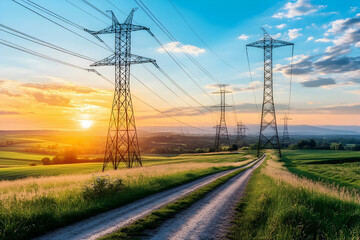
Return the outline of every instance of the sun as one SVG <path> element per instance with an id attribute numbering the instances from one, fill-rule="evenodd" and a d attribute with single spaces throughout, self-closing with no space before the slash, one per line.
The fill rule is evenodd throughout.
<path id="1" fill-rule="evenodd" d="M 93 125 L 93 121 L 91 120 L 80 120 L 80 125 L 81 123 L 82 128 L 88 128 L 92 126 Z"/>

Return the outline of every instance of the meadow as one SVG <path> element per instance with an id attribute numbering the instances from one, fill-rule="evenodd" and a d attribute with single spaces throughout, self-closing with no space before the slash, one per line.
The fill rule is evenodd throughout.
<path id="1" fill-rule="evenodd" d="M 45 232 L 125 204 L 152 194 L 193 180 L 206 175 L 240 166 L 252 161 L 255 157 L 246 153 L 225 153 L 221 154 L 189 154 L 170 156 L 144 156 L 144 167 L 129 169 L 122 168 L 116 171 L 112 170 L 101 172 L 101 163 L 88 163 L 41 166 L 18 166 L 1 168 L 0 175 L 7 174 L 6 178 L 21 178 L 14 180 L 6 180 L 0 181 L 0 239 L 27 239 Z M 121 194 L 105 195 L 101 197 L 85 198 L 82 194 L 83 187 L 91 182 L 94 176 L 109 176 L 115 178 L 121 178 L 126 187 Z"/>
<path id="2" fill-rule="evenodd" d="M 293 168 L 308 162 L 339 161 L 339 159 L 350 159 L 354 157 L 353 153 L 335 152 L 321 151 L 291 151 L 284 153 L 285 163 L 273 155 L 260 168 L 256 170 L 249 182 L 245 198 L 241 200 L 238 206 L 238 212 L 229 236 L 232 239 L 360 239 L 360 195 L 353 188 L 341 187 L 328 183 L 321 177 L 322 181 L 317 181 L 313 178 L 304 178 L 306 172 L 293 169 L 298 175 L 289 171 L 284 165 L 289 164 L 289 158 L 292 158 Z M 342 164 L 334 163 L 340 170 Z"/>
<path id="3" fill-rule="evenodd" d="M 327 183 L 334 184 L 341 187 L 345 187 L 357 190 L 360 190 L 360 157 L 359 152 L 349 151 L 308 150 L 299 150 L 291 151 L 283 151 L 283 156 L 282 160 L 285 164 L 285 167 L 292 173 L 318 181 L 322 181 Z"/>
<path id="4" fill-rule="evenodd" d="M 95 173 L 100 171 L 103 165 L 101 162 L 87 163 L 60 164 L 56 165 L 41 165 L 40 159 L 41 159 L 47 155 L 14 152 L 4 151 L 0 151 L 0 180 L 11 180 L 29 177 L 52 176 L 68 174 L 85 173 Z M 161 165 L 163 164 L 201 162 L 213 163 L 222 162 L 231 162 L 244 160 L 248 157 L 244 156 L 239 158 L 232 158 L 230 154 L 196 154 L 166 155 L 149 155 L 151 154 L 142 156 L 143 166 Z M 37 164 L 34 167 L 29 165 L 33 163 Z M 110 164 L 107 169 L 111 169 L 111 164 Z M 100 154 L 95 157 L 103 157 Z M 2 156 L 10 156 L 13 158 L 5 157 Z M 125 167 L 121 165 L 121 167 Z"/>

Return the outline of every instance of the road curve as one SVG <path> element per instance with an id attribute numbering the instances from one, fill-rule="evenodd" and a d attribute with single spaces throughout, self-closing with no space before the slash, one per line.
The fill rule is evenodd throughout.
<path id="1" fill-rule="evenodd" d="M 231 223 L 231 221 L 235 215 L 235 209 L 240 199 L 243 195 L 245 188 L 250 177 L 253 172 L 263 161 L 263 160 L 257 163 L 252 167 L 246 170 L 228 181 L 223 185 L 213 191 L 186 210 L 179 213 L 173 218 L 166 221 L 157 229 L 147 232 L 148 236 L 143 238 L 156 240 L 169 239 L 185 239 L 189 240 L 198 239 L 222 239 L 226 238 L 227 230 Z"/>
<path id="2" fill-rule="evenodd" d="M 64 239 L 68 240 L 97 239 L 117 230 L 149 214 L 153 211 L 190 193 L 212 182 L 221 177 L 238 169 L 245 168 L 252 164 L 252 162 L 244 166 L 230 170 L 224 171 L 204 177 L 168 190 L 157 193 L 123 206 L 103 213 L 79 222 L 56 230 L 34 239 L 41 240 L 64 240 Z"/>

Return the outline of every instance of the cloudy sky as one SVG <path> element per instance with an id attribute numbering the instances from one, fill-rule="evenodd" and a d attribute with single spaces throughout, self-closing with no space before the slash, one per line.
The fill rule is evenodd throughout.
<path id="1" fill-rule="evenodd" d="M 149 27 L 167 51 L 146 31 L 132 32 L 132 53 L 155 59 L 160 67 L 170 76 L 170 80 L 151 64 L 132 66 L 131 92 L 135 95 L 133 99 L 137 126 L 141 127 L 150 126 L 215 126 L 219 114 L 212 106 L 218 104 L 219 96 L 215 94 L 217 83 L 228 84 L 227 89 L 233 92 L 227 95 L 227 104 L 235 106 L 236 112 L 230 107 L 227 116 L 228 125 L 234 125 L 237 120 L 247 124 L 259 124 L 259 112 L 261 108 L 263 75 L 262 64 L 263 52 L 259 49 L 249 49 L 249 59 L 253 80 L 250 80 L 245 44 L 261 39 L 263 26 L 274 38 L 295 43 L 292 74 L 291 115 L 292 121 L 288 124 L 331 125 L 360 125 L 360 4 L 358 0 L 336 1 L 299 0 L 295 1 L 244 1 L 226 0 L 220 1 L 196 0 L 142 0 L 171 36 L 167 37 L 140 7 L 134 14 L 134 23 Z M 109 26 L 112 22 L 105 10 L 112 10 L 122 23 L 133 7 L 139 7 L 135 0 L 61 0 L 57 1 L 35 0 L 0 0 L 0 129 L 80 129 L 88 127 L 99 130 L 106 128 L 113 96 L 113 85 L 93 72 L 86 71 L 91 63 L 111 55 L 114 44 L 114 34 L 101 35 L 106 46 L 82 29 L 99 30 Z M 290 65 L 292 53 L 290 47 L 274 49 L 274 89 L 277 114 L 279 120 L 288 109 L 291 71 Z M 97 71 L 110 80 L 114 79 L 114 67 L 97 67 Z M 19 48 L 52 57 L 56 62 L 19 51 Z M 71 55 L 63 52 L 69 50 L 76 54 Z M 40 39 L 46 46 L 37 44 Z M 173 56 L 175 62 L 167 53 Z"/>

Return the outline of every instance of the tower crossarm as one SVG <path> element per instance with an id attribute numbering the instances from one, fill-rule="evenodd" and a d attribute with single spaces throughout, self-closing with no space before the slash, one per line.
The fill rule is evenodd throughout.
<path id="1" fill-rule="evenodd" d="M 133 54 L 130 55 L 130 60 L 128 63 L 133 64 L 151 63 L 156 64 L 156 60 L 149 58 Z M 96 62 L 90 65 L 91 66 L 93 67 L 98 66 L 111 66 L 115 65 L 115 54 L 112 54 L 112 55 L 102 60 Z M 124 65 L 127 64 L 126 62 L 120 62 L 120 65 Z"/>
<path id="2" fill-rule="evenodd" d="M 262 50 L 265 46 L 265 42 L 264 40 L 261 40 L 254 42 L 246 45 L 246 47 L 251 47 L 262 48 Z"/>
<path id="3" fill-rule="evenodd" d="M 286 46 L 294 46 L 294 43 L 292 43 L 280 40 L 274 39 L 272 39 L 272 47 L 275 48 Z"/>
<path id="4" fill-rule="evenodd" d="M 285 46 L 292 46 L 295 44 L 288 42 L 284 41 L 275 39 L 271 39 L 271 41 L 261 40 L 251 43 L 246 45 L 246 47 L 252 47 L 264 49 L 265 47 L 270 46 L 273 48 L 277 48 Z"/>

